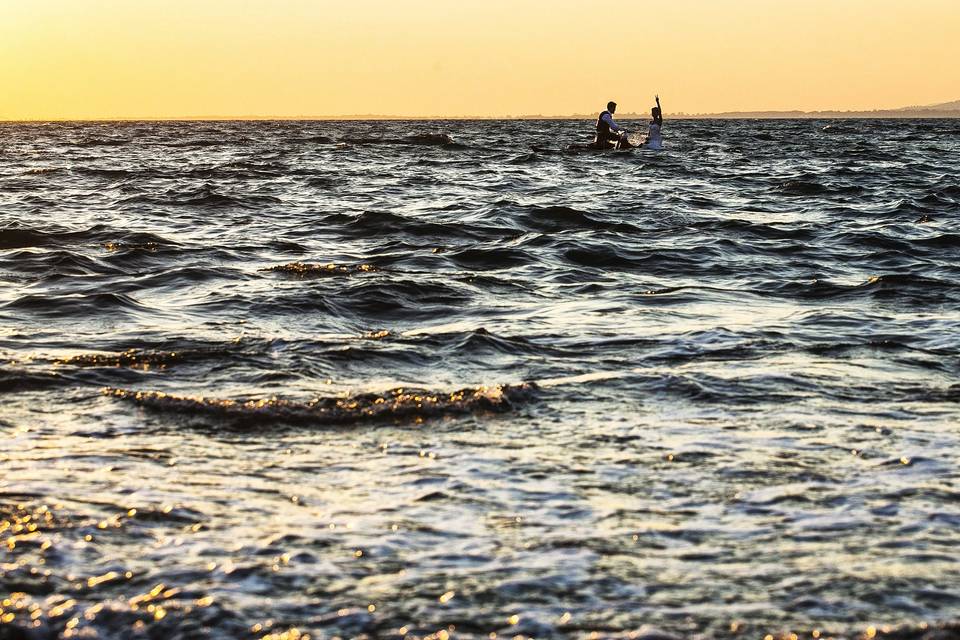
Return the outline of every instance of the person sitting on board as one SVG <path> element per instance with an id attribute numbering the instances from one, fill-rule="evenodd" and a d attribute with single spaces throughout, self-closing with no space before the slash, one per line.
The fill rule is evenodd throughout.
<path id="1" fill-rule="evenodd" d="M 662 138 L 661 129 L 663 122 L 662 111 L 658 94 L 655 96 L 656 106 L 651 109 L 651 113 L 652 119 L 649 125 L 649 132 L 644 146 L 650 149 L 658 150 L 662 148 Z"/>
<path id="2" fill-rule="evenodd" d="M 620 148 L 621 144 L 625 142 L 626 131 L 613 120 L 613 115 L 616 110 L 617 104 L 612 101 L 607 103 L 607 109 L 599 115 L 596 126 L 596 137 L 593 146 L 598 149 L 609 149 Z"/>

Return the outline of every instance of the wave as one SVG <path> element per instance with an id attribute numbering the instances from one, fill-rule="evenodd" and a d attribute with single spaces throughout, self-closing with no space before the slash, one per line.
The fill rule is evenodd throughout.
<path id="1" fill-rule="evenodd" d="M 0 634 L 3 638 L 39 640 L 70 637 L 129 638 L 133 627 L 149 637 L 177 638 L 206 637 L 237 638 L 251 636 L 250 625 L 240 612 L 226 607 L 194 586 L 180 587 L 155 582 L 145 586 L 131 571 L 111 570 L 75 583 L 71 586 L 61 585 L 54 594 L 56 581 L 40 577 L 43 573 L 24 558 L 24 566 L 9 565 L 5 580 L 16 587 L 3 602 L 8 613 L 0 625 Z M 82 540 L 75 530 L 93 530 L 99 537 L 108 535 L 110 529 L 122 531 L 132 528 L 131 520 L 140 529 L 154 512 L 133 510 L 137 517 L 117 517 L 98 522 L 88 517 L 59 515 L 63 508 L 58 508 L 54 517 L 46 506 L 30 509 L 22 503 L 9 515 L 0 513 L 0 523 L 16 528 L 31 529 L 33 533 L 11 537 L 11 550 L 16 547 L 44 551 L 61 538 Z M 263 638 L 307 638 L 298 629 L 289 633 L 268 635 Z M 159 515 L 164 521 L 173 521 L 171 513 Z M 58 543 L 50 554 L 60 558 Z M 150 536 L 149 532 L 141 530 L 136 536 Z"/>
<path id="2" fill-rule="evenodd" d="M 528 264 L 535 262 L 535 257 L 525 251 L 518 249 L 490 248 L 472 248 L 456 252 L 446 253 L 446 258 L 458 266 L 473 269 L 487 269 L 491 270 L 511 268 Z"/>
<path id="3" fill-rule="evenodd" d="M 0 249 L 8 249 L 52 246 L 84 237 L 87 232 L 67 231 L 45 231 L 23 226 L 11 226 L 0 229 Z"/>
<path id="4" fill-rule="evenodd" d="M 440 392 L 423 389 L 398 388 L 384 393 L 368 393 L 342 397 L 321 397 L 305 402 L 275 398 L 252 400 L 240 400 L 179 396 L 160 392 L 110 388 L 103 389 L 103 395 L 158 411 L 191 415 L 205 415 L 246 424 L 292 423 L 296 424 L 343 425 L 382 421 L 393 422 L 418 422 L 428 418 L 451 414 L 506 411 L 531 394 L 533 386 L 525 384 L 466 388 L 451 392 Z"/>
<path id="5" fill-rule="evenodd" d="M 150 241 L 122 240 L 120 241 L 111 241 L 105 242 L 101 245 L 103 249 L 113 256 L 149 255 L 164 254 L 174 254 L 180 252 L 180 245 L 176 244 L 168 244 L 163 241 Z"/>
<path id="6" fill-rule="evenodd" d="M 621 248 L 612 243 L 601 244 L 597 243 L 576 243 L 569 248 L 563 250 L 562 255 L 565 260 L 576 265 L 595 269 L 612 270 L 622 270 L 640 267 L 648 262 L 649 256 L 639 255 L 627 248 Z"/>
<path id="7" fill-rule="evenodd" d="M 208 178 L 230 178 L 234 179 L 253 178 L 278 178 L 297 173 L 296 170 L 281 163 L 272 162 L 235 161 L 212 166 L 194 168 L 182 173 L 177 177 Z"/>
<path id="8" fill-rule="evenodd" d="M 131 178 L 142 177 L 148 178 L 158 176 L 155 172 L 148 171 L 140 172 L 135 170 L 114 168 L 86 167 L 76 167 L 71 170 L 79 174 L 116 180 Z"/>
<path id="9" fill-rule="evenodd" d="M 280 199 L 271 195 L 245 193 L 241 195 L 226 194 L 219 191 L 214 185 L 206 184 L 188 189 L 171 189 L 161 193 L 145 193 L 127 197 L 117 202 L 118 205 L 147 204 L 166 206 L 181 206 L 211 208 L 236 208 L 255 209 L 267 205 L 273 205 L 283 203 Z"/>
<path id="10" fill-rule="evenodd" d="M 171 364 L 183 361 L 187 355 L 183 352 L 170 351 L 166 352 L 139 351 L 134 349 L 130 349 L 121 353 L 115 354 L 79 354 L 60 358 L 55 360 L 55 364 L 82 367 L 121 367 L 146 370 L 161 368 L 165 368 Z"/>
<path id="11" fill-rule="evenodd" d="M 507 336 L 499 335 L 484 328 L 480 327 L 474 330 L 437 333 L 418 333 L 395 336 L 385 335 L 378 338 L 415 346 L 417 353 L 435 354 L 439 358 L 446 358 L 449 353 L 460 355 L 468 354 L 473 355 L 490 353 L 505 355 L 534 355 L 538 356 L 551 355 L 576 355 L 576 352 L 561 349 L 548 342 L 536 342 L 522 336 Z"/>
<path id="12" fill-rule="evenodd" d="M 111 252 L 140 249 L 154 252 L 166 248 L 179 246 L 179 244 L 157 234 L 146 232 L 122 230 L 99 224 L 84 229 L 76 230 L 55 227 L 49 231 L 17 224 L 0 228 L 0 249 L 76 247 L 85 245 L 96 244 Z"/>
<path id="13" fill-rule="evenodd" d="M 7 367 L 0 367 L 0 393 L 16 393 L 30 391 L 44 390 L 63 387 L 72 383 L 70 379 L 57 373 L 47 372 L 38 372 Z"/>
<path id="14" fill-rule="evenodd" d="M 790 196 L 802 196 L 835 195 L 839 194 L 856 195 L 862 193 L 863 189 L 857 185 L 829 186 L 815 180 L 809 179 L 796 179 L 781 183 L 776 189 L 778 193 Z"/>
<path id="15" fill-rule="evenodd" d="M 74 146 L 83 147 L 114 147 L 127 145 L 133 141 L 126 139 L 94 138 L 72 142 Z"/>
<path id="16" fill-rule="evenodd" d="M 606 220 L 601 217 L 572 207 L 561 205 L 535 206 L 521 206 L 509 200 L 503 200 L 495 203 L 495 211 L 498 219 L 523 230 L 545 233 L 556 233 L 571 230 L 599 230 L 626 233 L 637 233 L 643 230 L 640 226 L 618 220 Z"/>
<path id="17" fill-rule="evenodd" d="M 250 139 L 231 137 L 229 140 L 204 138 L 183 140 L 163 143 L 163 146 L 178 148 L 201 148 L 234 145 L 242 145 L 250 142 Z"/>
<path id="18" fill-rule="evenodd" d="M 342 179 L 333 176 L 321 175 L 312 175 L 304 178 L 304 184 L 313 188 L 322 189 L 335 188 L 343 183 Z"/>
<path id="19" fill-rule="evenodd" d="M 699 274 L 707 264 L 713 277 L 727 275 L 740 270 L 726 262 L 727 255 L 722 247 L 707 245 L 671 250 L 644 250 L 634 247 L 623 246 L 615 241 L 597 242 L 586 242 L 578 240 L 568 240 L 558 244 L 554 249 L 564 262 L 584 268 L 606 273 L 627 272 L 636 272 L 665 277 L 675 277 L 679 274 Z M 554 281 L 576 283 L 582 280 L 583 274 L 574 270 L 557 274 Z M 680 288 L 660 287 L 652 290 L 638 288 L 637 293 L 675 289 Z"/>
<path id="20" fill-rule="evenodd" d="M 911 244 L 938 249 L 960 249 L 960 234 L 956 233 L 946 233 L 925 238 L 913 239 Z"/>
<path id="21" fill-rule="evenodd" d="M 341 233 L 356 238 L 380 238 L 386 235 L 395 236 L 400 234 L 423 238 L 431 237 L 436 238 L 480 237 L 480 233 L 471 229 L 469 225 L 436 222 L 428 220 L 420 220 L 387 211 L 366 211 L 358 215 L 336 214 L 328 215 L 323 222 L 336 226 Z"/>
<path id="22" fill-rule="evenodd" d="M 100 261 L 77 252 L 63 249 L 50 249 L 40 252 L 23 249 L 11 252 L 0 258 L 0 265 L 8 266 L 19 274 L 25 275 L 29 274 L 40 278 L 44 281 L 51 281 L 59 277 L 116 274 L 120 272 Z"/>
<path id="23" fill-rule="evenodd" d="M 334 295 L 319 297 L 296 291 L 281 295 L 262 303 L 268 308 L 296 310 L 325 310 L 339 317 L 394 319 L 401 313 L 410 318 L 432 317 L 443 314 L 449 316 L 463 311 L 477 294 L 472 286 L 447 280 L 416 278 L 405 274 L 401 276 L 388 279 L 345 279 Z"/>
<path id="24" fill-rule="evenodd" d="M 371 264 L 341 265 L 332 263 L 324 264 L 295 262 L 259 269 L 260 272 L 271 272 L 289 275 L 299 278 L 316 278 L 351 275 L 376 272 L 380 270 Z"/>
<path id="25" fill-rule="evenodd" d="M 293 142 L 308 143 L 321 144 L 333 144 L 334 140 L 327 136 L 318 135 L 314 136 L 310 136 L 297 138 L 292 139 Z"/>
<path id="26" fill-rule="evenodd" d="M 762 296 L 772 293 L 788 298 L 813 299 L 838 299 L 864 296 L 922 301 L 929 303 L 941 303 L 957 299 L 960 292 L 960 287 L 956 284 L 932 277 L 913 274 L 888 274 L 873 276 L 857 284 L 841 284 L 819 279 L 806 282 L 792 282 L 771 284 L 753 291 Z"/>
<path id="27" fill-rule="evenodd" d="M 953 199 L 960 199 L 960 184 L 955 184 L 943 182 L 935 186 L 935 194 L 942 198 Z"/>
<path id="28" fill-rule="evenodd" d="M 456 143 L 451 136 L 445 133 L 430 133 L 426 134 L 416 134 L 398 138 L 376 137 L 347 137 L 341 138 L 340 142 L 344 144 L 355 145 L 399 145 L 422 146 L 433 146 L 463 149 L 468 148 L 463 145 Z"/>
<path id="29" fill-rule="evenodd" d="M 82 315 L 89 315 L 95 317 L 114 311 L 129 312 L 143 311 L 146 307 L 130 295 L 114 293 L 50 294 L 38 294 L 24 295 L 0 305 L 0 309 L 29 313 L 43 317 L 78 317 Z"/>
<path id="30" fill-rule="evenodd" d="M 508 161 L 508 164 L 513 165 L 527 165 L 541 162 L 543 158 L 541 157 L 540 152 L 535 149 L 534 152 L 530 153 L 522 154 Z"/>
<path id="31" fill-rule="evenodd" d="M 266 355 L 274 346 L 286 344 L 282 341 L 246 337 L 241 334 L 229 340 L 186 339 L 182 337 L 153 339 L 147 336 L 131 339 L 127 335 L 118 340 L 108 340 L 79 349 L 71 348 L 75 353 L 54 356 L 34 355 L 30 357 L 29 362 L 52 365 L 58 371 L 70 370 L 74 372 L 85 369 L 130 369 L 149 370 L 164 369 L 174 365 L 207 362 L 221 365 L 234 358 L 248 362 L 253 358 Z M 313 349 L 319 344 L 308 340 L 302 348 Z"/>
<path id="32" fill-rule="evenodd" d="M 815 231 L 811 228 L 782 225 L 744 220 L 739 218 L 728 218 L 724 219 L 713 219 L 695 222 L 691 226 L 710 234 L 721 233 L 725 235 L 729 234 L 739 237 L 750 236 L 776 240 L 792 240 L 804 242 L 813 241 L 816 237 Z"/>

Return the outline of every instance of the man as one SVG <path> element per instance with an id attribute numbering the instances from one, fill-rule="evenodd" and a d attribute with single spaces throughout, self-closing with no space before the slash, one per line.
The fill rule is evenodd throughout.
<path id="1" fill-rule="evenodd" d="M 596 126 L 596 137 L 594 142 L 594 146 L 599 149 L 617 148 L 621 138 L 626 133 L 624 129 L 617 124 L 613 119 L 613 115 L 616 110 L 617 104 L 612 101 L 607 103 L 607 109 L 599 115 Z"/>

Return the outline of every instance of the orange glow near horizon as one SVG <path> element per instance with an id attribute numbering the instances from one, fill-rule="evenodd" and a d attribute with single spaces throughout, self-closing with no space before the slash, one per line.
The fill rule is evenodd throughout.
<path id="1" fill-rule="evenodd" d="M 408 116 L 486 116 L 593 113 L 613 98 L 623 111 L 647 112 L 654 93 L 661 93 L 666 113 L 782 109 L 874 109 L 960 100 L 960 2 L 953 0 L 679 0 L 599 4 L 581 0 L 352 0 L 0 0 L 0 119 L 145 118 L 274 116 L 281 117 L 368 114 Z"/>

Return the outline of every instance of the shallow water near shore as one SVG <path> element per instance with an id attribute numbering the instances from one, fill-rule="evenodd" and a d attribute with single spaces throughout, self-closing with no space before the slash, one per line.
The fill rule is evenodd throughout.
<path id="1" fill-rule="evenodd" d="M 37 637 L 259 637 L 293 631 L 315 637 L 621 636 L 650 625 L 682 637 L 755 637 L 789 631 L 855 636 L 871 625 L 909 625 L 912 633 L 960 618 L 960 167 L 960 125 L 955 121 L 666 121 L 662 152 L 567 154 L 589 122 L 384 122 L 0 123 L 0 637 L 16 628 Z"/>

